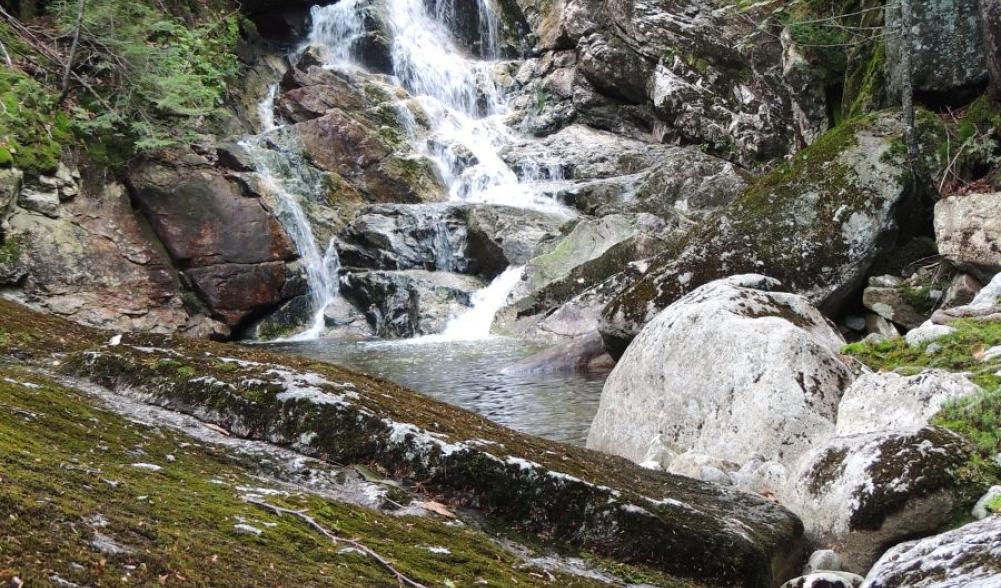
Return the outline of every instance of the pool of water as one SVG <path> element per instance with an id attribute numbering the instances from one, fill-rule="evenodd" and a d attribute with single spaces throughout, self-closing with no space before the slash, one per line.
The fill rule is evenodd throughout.
<path id="1" fill-rule="evenodd" d="M 516 430 L 554 440 L 583 445 L 596 410 L 606 374 L 550 373 L 526 373 L 504 369 L 509 366 L 540 351 L 546 347 L 521 340 L 497 337 L 485 340 L 464 342 L 404 341 L 351 341 L 327 339 L 268 345 L 273 349 L 298 354 L 390 380 L 438 399 L 478 413 L 496 422 Z"/>

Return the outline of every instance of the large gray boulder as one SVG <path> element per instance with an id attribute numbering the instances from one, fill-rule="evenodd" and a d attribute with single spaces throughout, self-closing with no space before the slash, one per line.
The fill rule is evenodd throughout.
<path id="1" fill-rule="evenodd" d="M 934 217 L 936 240 L 940 253 L 957 266 L 975 273 L 980 279 L 987 281 L 995 274 L 1001 271 L 1001 192 L 949 197 L 936 203 Z"/>
<path id="2" fill-rule="evenodd" d="M 743 275 L 716 281 L 695 290 L 660 313 L 635 340 L 607 380 L 588 439 L 588 447 L 643 461 L 654 444 L 662 444 L 741 464 L 758 454 L 788 465 L 813 446 L 834 435 L 836 410 L 844 387 L 852 380 L 850 369 L 839 359 L 838 351 L 844 342 L 839 333 L 804 297 L 781 292 L 778 281 L 758 275 Z"/>
<path id="3" fill-rule="evenodd" d="M 509 266 L 526 264 L 542 241 L 559 236 L 560 227 L 573 220 L 572 215 L 505 206 L 487 205 L 470 205 L 466 213 L 467 233 L 466 256 L 477 260 L 480 270 L 489 277 L 496 276 Z"/>
<path id="4" fill-rule="evenodd" d="M 959 496 L 957 470 L 970 459 L 972 448 L 958 435 L 936 426 L 916 429 L 838 437 L 821 444 L 803 457 L 790 480 L 791 484 L 781 497 L 781 502 L 801 517 L 809 540 L 821 547 L 836 548 L 847 571 L 864 574 L 888 546 L 905 539 L 932 534 L 942 529 L 950 521 Z"/>
<path id="5" fill-rule="evenodd" d="M 987 81 L 988 75 L 984 52 L 978 5 L 978 0 L 940 0 L 912 2 L 913 20 L 913 38 L 912 63 L 915 92 L 932 94 L 939 99 L 949 101 L 975 94 Z M 886 63 L 889 90 L 892 96 L 899 96 L 902 89 L 903 73 L 901 56 L 905 48 L 900 34 L 901 22 L 899 3 L 887 3 L 885 24 L 890 34 L 886 34 Z"/>
<path id="6" fill-rule="evenodd" d="M 763 273 L 777 278 L 793 292 L 802 294 L 827 313 L 835 313 L 856 290 L 875 258 L 893 244 L 897 230 L 897 211 L 910 195 L 907 179 L 909 173 L 904 151 L 897 148 L 903 132 L 897 116 L 883 114 L 848 122 L 797 155 L 794 160 L 761 179 L 732 204 L 703 221 L 676 246 L 667 251 L 651 264 L 646 276 L 618 296 L 603 312 L 602 334 L 610 351 L 619 356 L 638 331 L 661 310 L 688 292 L 715 279 L 739 273 Z"/>
<path id="7" fill-rule="evenodd" d="M 980 387 L 970 381 L 964 374 L 937 370 L 931 370 L 912 376 L 904 376 L 894 373 L 870 373 L 862 375 L 846 390 L 838 408 L 836 432 L 842 436 L 908 429 L 927 425 L 931 418 L 948 402 L 980 392 Z"/>
<path id="8" fill-rule="evenodd" d="M 902 543 L 891 548 L 880 558 L 867 577 L 862 588 L 896 588 L 900 587 L 935 588 L 995 587 L 1001 584 L 1001 516 L 993 516 L 944 533 L 923 539 Z"/>

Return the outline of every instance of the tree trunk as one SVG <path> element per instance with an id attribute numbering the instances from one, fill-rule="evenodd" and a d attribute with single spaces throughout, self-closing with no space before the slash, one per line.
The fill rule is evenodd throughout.
<path id="1" fill-rule="evenodd" d="M 988 94 L 993 101 L 1001 101 L 1001 0 L 980 0 L 980 16 L 985 54 L 989 76 Z"/>
<path id="2" fill-rule="evenodd" d="M 913 21 L 913 14 L 911 0 L 900 0 L 901 21 L 900 28 L 901 42 L 903 49 L 901 55 L 902 82 L 901 87 L 902 113 L 905 130 L 905 139 L 910 167 L 916 185 L 919 169 L 918 163 L 919 151 L 914 103 L 913 65 L 913 41 L 912 37 Z"/>

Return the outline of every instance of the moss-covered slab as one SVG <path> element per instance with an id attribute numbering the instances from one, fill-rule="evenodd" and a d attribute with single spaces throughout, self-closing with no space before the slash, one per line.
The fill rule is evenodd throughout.
<path id="1" fill-rule="evenodd" d="M 147 426 L 93 405 L 91 398 L 54 380 L 9 365 L 0 367 L 0 550 L 0 583 L 7 585 L 46 585 L 343 586 L 396 586 L 392 572 L 348 543 L 331 541 L 296 516 L 279 516 L 250 502 L 256 500 L 291 509 L 305 509 L 325 529 L 372 549 L 408 578 L 428 586 L 470 586 L 485 581 L 494 586 L 537 585 L 598 586 L 605 577 L 583 578 L 533 564 L 472 527 L 440 517 L 395 516 L 339 501 L 261 475 L 257 462 L 214 445 L 201 443 L 171 429 Z M 666 585 L 672 580 L 652 573 L 645 579 Z"/>
<path id="2" fill-rule="evenodd" d="M 54 360 L 61 370 L 142 400 L 196 416 L 237 436 L 266 441 L 344 465 L 360 464 L 459 507 L 475 508 L 493 528 L 535 537 L 544 542 L 654 568 L 660 572 L 714 585 L 766 586 L 786 575 L 790 567 L 798 565 L 801 524 L 789 511 L 762 499 L 698 481 L 645 470 L 622 459 L 519 434 L 470 413 L 430 399 L 387 382 L 306 360 L 231 345 L 153 336 L 126 336 L 116 345 L 108 344 L 109 336 L 0 302 L 1 347 L 5 354 L 51 366 Z"/>

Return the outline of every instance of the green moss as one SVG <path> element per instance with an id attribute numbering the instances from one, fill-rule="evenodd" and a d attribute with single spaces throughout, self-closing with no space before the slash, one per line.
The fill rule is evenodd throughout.
<path id="1" fill-rule="evenodd" d="M 886 76 L 885 69 L 886 52 L 884 43 L 881 41 L 876 43 L 875 47 L 862 54 L 857 66 L 849 66 L 849 70 L 846 76 L 842 100 L 842 108 L 846 116 L 852 117 L 874 112 L 880 107 L 884 81 Z"/>
<path id="2" fill-rule="evenodd" d="M 45 378 L 15 368 L 0 366 L 0 512 L 0 582 L 43 586 L 56 577 L 82 585 L 102 585 L 119 577 L 139 586 L 169 584 L 255 586 L 355 585 L 396 586 L 388 572 L 370 558 L 346 552 L 295 517 L 279 517 L 244 501 L 239 487 L 269 487 L 290 492 L 267 500 L 284 507 L 307 510 L 321 525 L 373 548 L 409 577 L 429 585 L 473 585 L 482 578 L 497 586 L 545 584 L 544 575 L 469 526 L 446 526 L 437 518 L 395 517 L 309 495 L 260 479 L 252 461 L 166 430 L 149 428 L 93 406 L 87 397 Z M 101 537 L 130 550 L 117 554 L 102 553 L 93 544 Z M 556 574 L 552 580 L 560 585 L 587 586 L 597 582 Z M 249 524 L 262 531 L 260 536 L 238 533 L 235 524 Z M 139 461 L 163 467 L 155 472 L 131 466 Z M 428 547 L 445 547 L 449 554 L 433 555 Z"/>
<path id="3" fill-rule="evenodd" d="M 51 173 L 55 170 L 64 149 L 73 143 L 73 136 L 70 130 L 70 120 L 57 103 L 57 97 L 44 86 L 21 72 L 3 67 L 0 71 L 0 165 L 11 165 L 31 174 Z"/>
<path id="4" fill-rule="evenodd" d="M 19 235 L 15 235 L 5 240 L 1 246 L 0 244 L 0 265 L 10 264 L 16 262 L 20 259 L 22 252 L 22 237 Z"/>
<path id="5" fill-rule="evenodd" d="M 992 457 L 1001 450 L 1001 378 L 997 374 L 1001 369 L 1001 358 L 983 361 L 981 354 L 987 348 L 1001 344 L 1001 322 L 959 321 L 953 324 L 957 332 L 916 347 L 911 347 L 901 338 L 890 339 L 876 344 L 857 343 L 846 346 L 842 352 L 854 357 L 874 369 L 912 375 L 929 368 L 968 373 L 971 380 L 983 389 L 980 393 L 948 403 L 941 411 L 932 418 L 932 423 L 956 432 L 971 442 L 976 449 L 971 458 L 956 474 L 961 483 L 962 507 L 966 508 L 987 487 L 1001 482 L 1001 472 Z M 931 354 L 927 349 L 933 344 L 939 349 Z M 964 521 L 966 515 L 961 512 L 957 522 Z"/>

